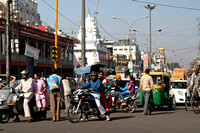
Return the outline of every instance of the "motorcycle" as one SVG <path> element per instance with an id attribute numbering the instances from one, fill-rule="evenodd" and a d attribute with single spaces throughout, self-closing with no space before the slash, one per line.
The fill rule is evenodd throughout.
<path id="1" fill-rule="evenodd" d="M 133 113 L 136 109 L 137 108 L 136 101 L 136 94 L 130 94 L 125 96 L 124 95 L 124 99 L 127 104 L 128 105 L 121 105 L 122 101 L 123 103 L 122 98 L 120 101 L 118 96 L 117 98 L 119 99 L 115 102 L 113 109 L 114 107 L 115 112 L 117 108 L 118 109 L 126 111 L 130 113 Z"/>
<path id="2" fill-rule="evenodd" d="M 16 90 L 12 87 L 14 86 L 16 87 L 17 85 L 15 84 L 19 84 L 19 81 L 15 81 L 15 82 L 11 84 L 13 85 L 9 85 L 0 90 L 0 123 L 6 123 L 12 118 L 17 115 L 24 115 L 24 111 L 23 106 L 24 99 L 23 94 L 20 93 L 15 91 Z M 29 104 L 29 106 L 32 118 L 34 119 L 32 120 L 41 120 L 42 118 L 46 118 L 46 111 L 38 111 L 38 109 L 36 105 L 36 101 L 34 96 L 30 101 Z"/>
<path id="3" fill-rule="evenodd" d="M 68 119 L 71 123 L 75 123 L 79 122 L 82 117 L 82 114 L 92 115 L 96 116 L 101 120 L 105 119 L 105 115 L 101 115 L 96 104 L 94 97 L 91 95 L 89 90 L 88 89 L 82 90 L 83 89 L 79 89 L 75 91 L 74 90 L 72 99 L 70 103 L 71 104 L 68 108 L 67 111 L 67 115 Z"/>

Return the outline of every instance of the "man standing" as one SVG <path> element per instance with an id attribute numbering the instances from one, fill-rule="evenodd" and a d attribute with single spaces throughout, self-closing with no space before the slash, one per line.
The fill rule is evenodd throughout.
<path id="1" fill-rule="evenodd" d="M 61 77 L 56 74 L 57 73 L 56 69 L 52 69 L 52 76 L 51 74 L 49 78 L 47 78 L 47 83 L 49 87 L 50 91 L 50 101 L 51 107 L 52 117 L 52 121 L 55 122 L 60 120 L 60 103 L 61 95 L 60 91 L 61 87 L 60 89 L 60 83 L 62 83 L 58 81 L 61 80 Z"/>
<path id="2" fill-rule="evenodd" d="M 186 89 L 187 95 L 188 100 L 191 96 L 190 93 L 192 91 L 191 88 L 190 84 L 191 82 L 191 75 L 193 74 L 190 73 L 187 79 L 187 91 Z"/>
<path id="3" fill-rule="evenodd" d="M 144 106 L 144 115 L 147 115 L 148 107 L 150 96 L 152 91 L 151 90 L 151 86 L 153 90 L 154 88 L 154 92 L 156 95 L 156 92 L 152 78 L 149 74 L 150 70 L 148 69 L 146 69 L 145 72 L 146 74 L 142 76 L 140 83 L 140 91 L 143 92 L 144 100 L 145 101 Z"/>

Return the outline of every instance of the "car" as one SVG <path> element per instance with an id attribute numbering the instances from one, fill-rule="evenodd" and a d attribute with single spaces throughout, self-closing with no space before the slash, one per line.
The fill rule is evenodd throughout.
<path id="1" fill-rule="evenodd" d="M 175 80 L 171 81 L 171 90 L 169 92 L 172 98 L 173 105 L 176 105 L 178 103 L 185 103 L 185 95 L 187 88 L 187 80 Z"/>

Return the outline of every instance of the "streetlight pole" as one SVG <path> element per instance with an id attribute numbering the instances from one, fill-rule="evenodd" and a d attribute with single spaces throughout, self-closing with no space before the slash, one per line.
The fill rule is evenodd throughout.
<path id="1" fill-rule="evenodd" d="M 131 23 L 130 23 L 124 19 L 117 17 L 113 16 L 112 18 L 114 19 L 118 19 L 123 21 L 127 23 L 129 26 L 129 32 L 128 36 L 129 42 L 129 47 L 130 57 L 131 55 L 131 33 L 132 35 L 131 31 L 133 30 L 131 30 L 134 23 L 139 20 L 147 18 L 149 16 L 146 16 L 139 18 L 135 20 Z"/>
<path id="2" fill-rule="evenodd" d="M 143 6 L 147 9 L 149 9 L 149 46 L 150 44 L 149 53 L 149 68 L 151 72 L 151 64 L 152 60 L 151 53 L 151 10 L 153 10 L 156 6 L 157 5 L 151 6 L 148 4 L 147 6 Z"/>

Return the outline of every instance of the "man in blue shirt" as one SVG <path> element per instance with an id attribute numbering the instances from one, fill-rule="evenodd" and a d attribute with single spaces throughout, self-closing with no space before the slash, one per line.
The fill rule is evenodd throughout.
<path id="1" fill-rule="evenodd" d="M 81 87 L 81 89 L 89 89 L 91 92 L 91 94 L 95 99 L 96 104 L 101 114 L 105 114 L 106 112 L 103 106 L 101 105 L 100 100 L 100 94 L 101 84 L 102 84 L 100 79 L 97 78 L 97 72 L 93 71 L 89 74 L 91 75 L 91 79 L 88 83 Z M 86 119 L 88 119 L 87 117 Z"/>

